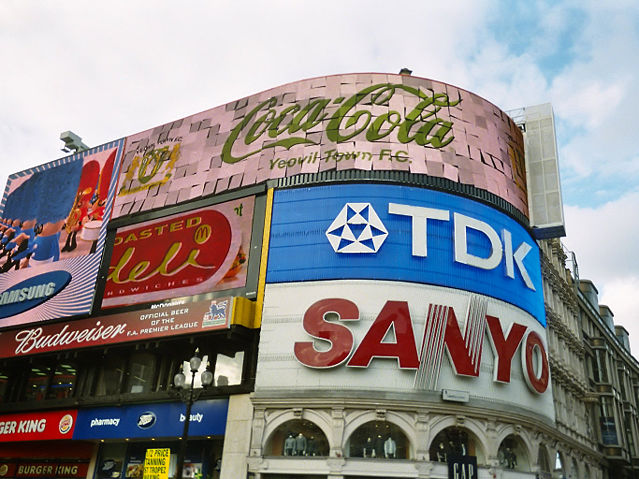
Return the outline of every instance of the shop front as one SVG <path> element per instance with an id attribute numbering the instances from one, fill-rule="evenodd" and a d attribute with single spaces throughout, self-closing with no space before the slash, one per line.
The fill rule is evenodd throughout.
<path id="1" fill-rule="evenodd" d="M 120 407 L 105 407 L 79 410 L 74 439 L 84 441 L 92 441 L 98 446 L 96 466 L 92 477 L 96 479 L 113 479 L 122 478 L 141 479 L 144 474 L 145 457 L 151 449 L 168 449 L 169 463 L 168 478 L 174 478 L 184 429 L 186 405 L 182 403 L 145 404 Z M 187 444 L 184 459 L 183 477 L 196 479 L 205 478 L 215 479 L 219 477 L 228 410 L 228 399 L 223 399 L 195 401 L 190 415 Z"/>
<path id="2" fill-rule="evenodd" d="M 77 415 L 76 410 L 66 410 L 62 411 L 47 411 L 0 415 L 0 477 L 4 479 L 34 478 L 77 479 L 87 477 L 96 445 L 87 441 L 72 441 Z"/>

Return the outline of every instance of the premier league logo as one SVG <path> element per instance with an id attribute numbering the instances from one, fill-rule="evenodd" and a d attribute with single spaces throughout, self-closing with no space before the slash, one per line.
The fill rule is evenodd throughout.
<path id="1" fill-rule="evenodd" d="M 340 212 L 325 233 L 334 251 L 338 253 L 376 253 L 382 245 L 389 233 L 370 203 L 347 203 Z"/>

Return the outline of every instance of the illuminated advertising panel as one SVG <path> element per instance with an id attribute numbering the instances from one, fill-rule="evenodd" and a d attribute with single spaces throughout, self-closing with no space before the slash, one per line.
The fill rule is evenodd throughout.
<path id="1" fill-rule="evenodd" d="M 241 287 L 246 285 L 255 197 L 247 197 L 117 229 L 101 307 L 110 307 L 162 300 L 181 295 L 192 295 Z"/>
<path id="2" fill-rule="evenodd" d="M 0 415 L 0 442 L 34 441 L 60 439 L 70 439 L 72 438 L 76 420 L 77 411 L 73 410 L 66 411 L 54 411 L 34 412 Z"/>
<path id="3" fill-rule="evenodd" d="M 520 411 L 526 414 L 533 413 L 552 421 L 554 412 L 545 329 L 530 314 L 508 303 L 483 295 L 444 287 L 394 281 L 341 280 L 295 283 L 267 284 L 266 288 L 256 380 L 256 393 L 265 394 L 277 391 L 327 390 L 333 395 L 353 396 L 378 392 L 418 401 L 457 400 L 462 397 L 471 405 Z"/>
<path id="4" fill-rule="evenodd" d="M 487 295 L 511 303 L 529 313 L 542 325 L 546 325 L 541 275 L 539 248 L 526 229 L 508 216 L 488 206 L 466 198 L 437 191 L 403 186 L 372 184 L 346 184 L 282 190 L 275 191 L 266 283 L 343 279 L 372 279 L 406 281 L 451 287 Z"/>
<path id="5" fill-rule="evenodd" d="M 186 298 L 178 298 L 165 304 L 159 304 L 149 309 L 41 326 L 30 326 L 23 329 L 0 332 L 0 357 L 9 357 L 24 356 L 41 353 L 115 344 L 187 334 L 203 333 L 228 328 L 233 321 L 233 308 L 235 299 L 227 297 L 204 300 L 190 301 Z"/>
<path id="6" fill-rule="evenodd" d="M 108 439 L 131 438 L 166 437 L 182 436 L 184 424 L 186 407 L 184 403 L 170 403 L 133 405 L 82 409 L 78 413 L 77 422 L 73 436 L 74 439 Z M 223 435 L 225 431 L 228 411 L 228 398 L 195 401 L 191 411 L 189 430 L 189 436 Z"/>
<path id="7" fill-rule="evenodd" d="M 121 142 L 115 142 L 78 153 L 69 157 L 9 176 L 2 203 L 0 222 L 0 327 L 89 313 L 95 292 L 95 284 L 106 236 L 106 224 L 111 212 L 120 157 Z"/>
<path id="8" fill-rule="evenodd" d="M 341 170 L 398 171 L 450 180 L 454 185 L 471 185 L 495 195 L 511 204 L 524 215 L 528 215 L 526 180 L 522 134 L 509 117 L 491 103 L 472 93 L 444 83 L 416 77 L 387 74 L 349 74 L 315 78 L 283 85 L 128 137 L 119 182 L 114 217 L 176 204 L 196 198 L 262 182 L 268 179 Z"/>

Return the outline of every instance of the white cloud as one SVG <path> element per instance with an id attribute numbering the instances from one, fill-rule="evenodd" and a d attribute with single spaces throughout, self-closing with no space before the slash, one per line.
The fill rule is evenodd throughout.
<path id="1" fill-rule="evenodd" d="M 639 355 L 639 322 L 636 321 L 639 307 L 639 275 L 631 275 L 633 276 L 622 277 L 606 282 L 599 291 L 599 302 L 610 307 L 614 315 L 615 324 L 623 325 L 629 333 L 629 337 L 631 346 L 631 351 L 635 356 Z"/>
<path id="2" fill-rule="evenodd" d="M 630 333 L 630 341 L 636 345 L 632 350 L 639 355 L 639 323 L 635 320 L 639 306 L 639 255 L 635 254 L 636 241 L 639 236 L 639 218 L 636 213 L 639 209 L 639 192 L 634 192 L 596 208 L 584 208 L 569 206 L 565 208 L 566 218 L 567 236 L 564 240 L 565 245 L 576 254 L 580 278 L 590 279 L 600 292 L 599 303 L 608 305 L 615 316 L 615 322 L 624 326 Z"/>
<path id="3" fill-rule="evenodd" d="M 634 59 L 639 48 L 639 1 L 623 0 L 613 3 L 571 0 L 526 5 L 514 10 L 527 18 L 517 18 L 510 3 L 493 0 L 447 2 L 383 1 L 355 2 L 328 0 L 318 3 L 275 0 L 268 3 L 194 0 L 183 6 L 167 0 L 115 1 L 103 4 L 68 0 L 61 2 L 30 2 L 6 0 L 0 3 L 0 63 L 5 67 L 0 78 L 0 183 L 5 181 L 7 174 L 61 157 L 59 133 L 72 128 L 90 145 L 104 143 L 287 82 L 324 74 L 364 71 L 396 71 L 409 66 L 416 75 L 451 83 L 477 93 L 505 110 L 550 101 L 566 135 L 558 137 L 563 179 L 575 190 L 586 189 L 592 205 L 610 197 L 615 178 L 639 180 L 639 156 L 636 144 L 639 104 L 639 69 Z M 627 212 L 639 212 L 639 194 L 633 193 L 596 208 L 567 207 L 568 246 L 576 251 L 582 273 L 595 282 L 619 321 L 634 307 L 612 295 L 616 284 L 634 284 L 639 265 L 639 256 L 628 256 L 639 233 L 638 221 Z M 506 24 L 515 35 L 524 20 L 530 29 L 517 38 L 499 37 L 497 29 Z M 551 73 L 543 64 L 548 55 L 562 64 Z"/>

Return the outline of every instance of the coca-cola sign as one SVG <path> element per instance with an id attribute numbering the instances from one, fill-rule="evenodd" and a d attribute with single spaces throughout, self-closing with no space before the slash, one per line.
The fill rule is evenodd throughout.
<path id="1" fill-rule="evenodd" d="M 11 357 L 119 343 L 185 334 L 190 334 L 228 328 L 231 322 L 233 298 L 218 298 L 192 302 L 187 299 L 176 299 L 166 303 L 156 305 L 148 309 L 82 320 L 28 328 L 0 333 L 0 357 Z"/>
<path id="2" fill-rule="evenodd" d="M 166 217 L 160 219 L 118 229 L 116 235 L 102 303 L 104 308 L 166 299 L 177 295 L 196 294 L 245 286 L 254 198 L 249 197 Z"/>

